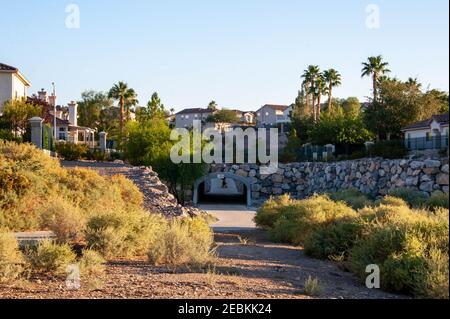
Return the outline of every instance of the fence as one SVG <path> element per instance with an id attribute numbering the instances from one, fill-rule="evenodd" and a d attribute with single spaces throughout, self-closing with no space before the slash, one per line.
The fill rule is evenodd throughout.
<path id="1" fill-rule="evenodd" d="M 412 151 L 433 150 L 439 150 L 448 149 L 449 145 L 449 136 L 435 136 L 433 137 L 413 138 L 409 138 L 405 139 L 405 146 L 408 150 Z"/>

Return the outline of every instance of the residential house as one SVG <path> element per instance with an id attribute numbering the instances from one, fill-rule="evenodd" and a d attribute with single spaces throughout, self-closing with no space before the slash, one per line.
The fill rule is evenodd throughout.
<path id="1" fill-rule="evenodd" d="M 251 111 L 246 111 L 234 110 L 236 113 L 238 120 L 239 123 L 242 124 L 247 125 L 251 125 L 255 124 L 256 120 L 255 121 L 256 117 L 255 112 Z"/>
<path id="2" fill-rule="evenodd" d="M 27 99 L 27 90 L 31 85 L 29 81 L 21 74 L 18 68 L 14 67 L 1 63 L 0 64 L 0 115 L 3 113 L 4 103 L 10 100 L 19 99 L 24 98 L 22 99 Z"/>
<path id="3" fill-rule="evenodd" d="M 403 128 L 402 131 L 405 137 L 405 143 L 408 148 L 412 150 L 441 149 L 449 148 L 449 113 L 436 115 L 426 120 L 417 122 Z"/>
<path id="4" fill-rule="evenodd" d="M 97 144 L 95 138 L 95 129 L 81 126 L 78 125 L 78 106 L 76 102 L 72 101 L 66 106 L 57 105 L 57 98 L 54 92 L 49 97 L 46 91 L 43 89 L 28 100 L 32 103 L 43 106 L 43 115 L 44 123 L 51 128 L 51 135 L 54 139 L 56 136 L 56 141 L 64 141 L 77 144 L 85 144 L 91 148 L 95 148 Z"/>
<path id="5" fill-rule="evenodd" d="M 175 114 L 175 127 L 178 128 L 192 128 L 194 120 L 199 120 L 203 122 L 201 123 L 206 123 L 207 118 L 214 113 L 213 110 L 209 109 L 197 108 L 193 108 L 189 109 L 185 109 Z"/>
<path id="6" fill-rule="evenodd" d="M 290 114 L 292 110 L 292 106 L 282 105 L 277 105 L 267 104 L 263 106 L 257 111 L 256 110 L 257 124 L 260 126 L 275 126 L 279 124 L 291 123 Z"/>

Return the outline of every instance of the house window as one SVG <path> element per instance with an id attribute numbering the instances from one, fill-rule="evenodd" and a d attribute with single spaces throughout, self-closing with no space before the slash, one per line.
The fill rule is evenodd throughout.
<path id="1" fill-rule="evenodd" d="M 198 114 L 195 114 L 195 118 L 198 118 Z"/>
<path id="2" fill-rule="evenodd" d="M 189 119 L 189 115 L 186 115 L 185 118 L 188 119 Z"/>
<path id="3" fill-rule="evenodd" d="M 268 116 L 269 116 L 269 112 L 266 112 L 265 115 Z"/>
<path id="4" fill-rule="evenodd" d="M 66 140 L 66 134 L 64 133 L 59 133 L 59 140 Z"/>
<path id="5" fill-rule="evenodd" d="M 65 132 L 65 128 L 64 127 L 60 127 L 59 130 L 61 132 Z"/>
<path id="6" fill-rule="evenodd" d="M 432 140 L 432 136 L 431 132 L 427 132 L 426 135 L 426 141 L 428 142 Z"/>

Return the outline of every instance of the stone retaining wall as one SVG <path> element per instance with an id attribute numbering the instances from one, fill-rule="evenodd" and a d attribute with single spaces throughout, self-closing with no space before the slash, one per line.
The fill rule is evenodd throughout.
<path id="1" fill-rule="evenodd" d="M 270 175 L 260 175 L 258 165 L 247 164 L 239 165 L 229 165 L 217 164 L 211 166 L 211 173 L 227 172 L 250 178 L 253 201 L 260 202 L 273 195 L 290 194 L 297 198 L 303 198 L 313 194 L 352 188 L 358 189 L 362 192 L 375 197 L 386 195 L 392 189 L 406 187 L 416 189 L 429 196 L 434 192 L 439 191 L 449 194 L 449 163 L 448 158 L 439 160 L 387 160 L 377 158 L 328 163 L 300 163 L 280 164 L 277 173 Z"/>

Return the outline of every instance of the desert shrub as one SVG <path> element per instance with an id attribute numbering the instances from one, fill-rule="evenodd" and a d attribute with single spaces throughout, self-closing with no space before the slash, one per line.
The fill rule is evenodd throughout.
<path id="1" fill-rule="evenodd" d="M 79 160 L 87 156 L 88 150 L 89 150 L 87 146 L 83 144 L 77 144 L 65 142 L 59 142 L 55 144 L 55 149 L 59 156 L 63 158 L 68 161 L 74 161 Z"/>
<path id="2" fill-rule="evenodd" d="M 380 141 L 371 146 L 368 153 L 372 156 L 376 157 L 380 157 L 388 159 L 399 159 L 403 158 L 408 154 L 408 150 L 405 146 L 403 141 Z"/>
<path id="3" fill-rule="evenodd" d="M 94 150 L 89 149 L 86 154 L 85 156 L 87 160 L 92 160 L 98 162 L 103 162 L 107 160 L 108 158 L 108 154 L 105 152 L 98 149 L 94 149 Z"/>
<path id="4" fill-rule="evenodd" d="M 277 197 L 272 197 L 268 199 L 258 211 L 254 219 L 255 223 L 260 227 L 266 229 L 273 227 L 275 223 L 278 219 L 280 215 L 278 210 L 282 207 L 288 206 L 294 202 L 288 194 Z"/>
<path id="5" fill-rule="evenodd" d="M 138 207 L 142 206 L 143 202 L 143 195 L 140 191 L 138 187 L 129 179 L 122 175 L 116 175 L 111 177 L 111 180 L 114 186 L 116 186 L 118 191 L 119 191 L 122 199 L 128 205 L 133 205 Z"/>
<path id="6" fill-rule="evenodd" d="M 358 190 L 353 188 L 349 188 L 351 189 L 341 190 L 337 192 L 327 194 L 333 200 L 338 201 L 342 201 L 354 209 L 360 209 L 371 204 L 371 202 L 367 196 Z"/>
<path id="7" fill-rule="evenodd" d="M 152 263 L 158 265 L 162 264 L 174 267 L 184 265 L 189 265 L 200 266 L 205 264 L 210 259 L 211 247 L 213 240 L 212 232 L 209 227 L 203 219 L 195 218 L 193 219 L 175 220 L 170 223 L 165 231 L 159 239 L 154 244 L 149 247 L 148 254 L 148 260 Z"/>
<path id="8" fill-rule="evenodd" d="M 304 200 L 295 201 L 291 204 L 278 209 L 280 216 L 277 220 L 274 225 L 269 231 L 269 236 L 272 240 L 297 244 L 304 244 L 307 238 L 313 233 L 322 227 L 325 227 L 343 218 L 352 218 L 357 216 L 356 212 L 345 204 L 341 202 L 334 202 L 326 196 L 314 196 Z"/>
<path id="9" fill-rule="evenodd" d="M 119 211 L 109 212 L 93 216 L 88 220 L 87 227 L 85 234 L 88 247 L 101 253 L 105 258 L 110 259 L 120 257 L 127 257 L 137 255 L 142 255 L 146 253 L 149 245 L 153 245 L 157 239 L 165 229 L 166 221 L 162 216 L 156 215 L 152 215 L 140 209 L 135 211 Z"/>
<path id="10" fill-rule="evenodd" d="M 18 243 L 16 239 L 11 235 L 0 231 L 0 283 L 8 283 L 13 281 L 20 277 L 24 269 L 23 265 L 24 263 L 24 259 L 22 253 L 20 252 Z"/>
<path id="11" fill-rule="evenodd" d="M 424 204 L 426 200 L 426 196 L 421 192 L 417 190 L 408 188 L 397 188 L 399 189 L 394 189 L 390 191 L 389 190 L 389 195 L 395 197 L 403 199 L 406 202 L 412 207 L 416 208 L 420 207 Z"/>
<path id="12" fill-rule="evenodd" d="M 98 252 L 91 250 L 87 249 L 82 251 L 82 256 L 79 260 L 79 266 L 81 277 L 89 279 L 95 277 L 97 277 L 103 274 L 105 270 L 105 260 Z"/>
<path id="13" fill-rule="evenodd" d="M 11 129 L 4 129 L 0 128 L 0 140 L 11 141 L 19 143 L 22 142 L 22 138 L 14 135 Z"/>
<path id="14" fill-rule="evenodd" d="M 63 274 L 66 270 L 68 265 L 75 262 L 76 256 L 69 245 L 65 244 L 60 245 L 47 240 L 41 242 L 35 250 L 28 251 L 28 257 L 32 267 L 33 271 L 45 273 L 55 275 L 59 275 Z"/>
<path id="15" fill-rule="evenodd" d="M 342 260 L 346 260 L 350 251 L 353 247 L 355 243 L 362 235 L 365 228 L 365 224 L 363 220 L 359 218 L 348 218 L 337 221 L 325 227 L 320 228 L 309 236 L 306 240 L 304 246 L 306 254 L 312 257 L 321 259 Z"/>
<path id="16" fill-rule="evenodd" d="M 375 202 L 377 203 L 374 203 L 378 206 L 381 205 L 392 206 L 403 207 L 407 207 L 408 205 L 408 203 L 402 199 L 398 197 L 388 196 L 386 196 L 381 199 Z"/>
<path id="17" fill-rule="evenodd" d="M 426 200 L 424 205 L 428 208 L 432 210 L 436 210 L 438 208 L 444 208 L 449 209 L 449 195 L 442 192 L 436 192 L 431 195 L 431 197 Z"/>
<path id="18" fill-rule="evenodd" d="M 447 297 L 448 295 L 448 243 L 449 235 L 448 220 L 425 211 L 417 211 L 404 206 L 388 206 L 383 205 L 372 209 L 372 213 L 362 212 L 365 216 L 372 216 L 370 226 L 362 237 L 358 239 L 354 247 L 350 250 L 348 267 L 363 280 L 367 275 L 365 271 L 367 265 L 374 264 L 380 266 L 382 288 L 390 291 L 414 294 L 415 296 L 430 297 L 444 297 L 442 287 L 447 287 Z"/>
<path id="19" fill-rule="evenodd" d="M 86 223 L 86 221 L 82 213 L 79 208 L 74 206 L 62 198 L 51 198 L 48 202 L 38 208 L 40 209 L 39 215 L 41 219 L 41 228 L 50 230 L 54 232 L 57 238 L 60 243 L 70 243 L 82 240 L 83 233 Z"/>
<path id="20" fill-rule="evenodd" d="M 321 295 L 323 291 L 322 287 L 320 285 L 318 278 L 309 276 L 305 281 L 304 286 L 304 291 L 305 295 L 310 296 L 317 297 Z"/>

